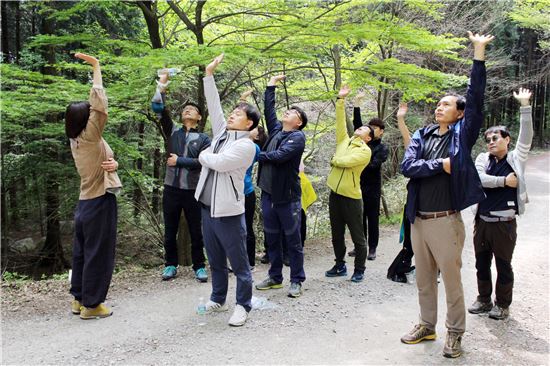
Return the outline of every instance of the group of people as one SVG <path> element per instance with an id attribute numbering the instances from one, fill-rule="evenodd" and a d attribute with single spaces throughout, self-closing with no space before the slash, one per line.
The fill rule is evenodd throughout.
<path id="1" fill-rule="evenodd" d="M 166 90 L 170 81 L 168 73 L 160 74 L 157 93 L 153 100 L 153 110 L 159 114 L 163 133 L 169 143 L 163 200 L 165 228 L 165 266 L 162 274 L 163 280 L 176 277 L 178 262 L 176 239 L 181 212 L 185 214 L 191 239 L 193 269 L 197 280 L 207 282 L 205 248 L 211 273 L 212 292 L 206 307 L 206 313 L 227 311 L 228 274 L 230 269 L 236 276 L 236 304 L 228 325 L 243 326 L 247 320 L 251 307 L 256 242 L 253 227 L 256 198 L 252 178 L 253 164 L 258 163 L 257 184 L 261 191 L 261 204 L 265 241 L 270 267 L 266 278 L 255 285 L 256 290 L 283 288 L 283 242 L 287 249 L 291 277 L 287 295 L 295 299 L 302 294 L 302 284 L 306 279 L 303 250 L 305 209 L 312 202 L 303 203 L 303 167 L 302 160 L 306 139 L 303 129 L 308 123 L 307 114 L 300 107 L 292 106 L 278 119 L 275 106 L 276 87 L 286 76 L 277 74 L 268 81 L 264 96 L 266 131 L 259 125 L 260 111 L 247 101 L 245 93 L 226 119 L 214 78 L 214 72 L 223 59 L 223 53 L 206 66 L 203 84 L 212 130 L 212 137 L 196 129 L 203 115 L 198 105 L 188 102 L 183 105 L 180 127 L 173 122 L 166 106 Z M 400 170 L 409 179 L 404 217 L 405 244 L 409 263 L 414 251 L 420 311 L 420 322 L 400 340 L 410 345 L 436 338 L 437 308 L 437 280 L 439 271 L 446 291 L 448 332 L 443 351 L 445 357 L 460 357 L 462 336 L 465 331 L 465 309 L 461 275 L 461 256 L 466 232 L 459 211 L 476 204 L 474 243 L 479 295 L 468 311 L 474 314 L 487 313 L 494 319 L 506 319 L 512 299 L 513 275 L 511 261 L 516 239 L 515 215 L 523 213 L 526 196 L 524 169 L 533 134 L 529 90 L 521 89 L 513 95 L 521 104 L 520 134 L 514 150 L 509 151 L 510 133 L 504 126 L 490 127 L 484 134 L 489 150 L 479 155 L 474 163 L 470 155 L 482 125 L 485 83 L 485 47 L 494 37 L 468 33 L 474 48 L 474 59 L 466 98 L 451 93 L 440 100 L 435 111 L 435 123 L 416 131 L 411 137 L 405 123 L 407 104 L 401 104 L 397 116 L 406 149 Z M 94 80 L 89 102 L 69 104 L 66 114 L 66 130 L 77 169 L 81 177 L 81 193 L 75 216 L 75 234 L 71 285 L 72 311 L 84 319 L 110 316 L 112 312 L 104 303 L 113 270 L 116 235 L 116 196 L 121 187 L 113 154 L 102 134 L 107 118 L 107 100 L 102 86 L 99 62 L 90 55 L 75 54 L 93 66 Z M 335 263 L 324 275 L 328 277 L 347 276 L 345 230 L 348 226 L 354 248 L 349 254 L 354 258 L 353 282 L 363 282 L 366 259 L 375 260 L 378 241 L 378 220 L 381 192 L 381 167 L 389 152 L 381 141 L 385 126 L 382 120 L 374 118 L 363 126 L 359 107 L 364 96 L 359 92 L 354 101 L 354 134 L 350 137 L 346 129 L 345 100 L 352 90 L 343 85 L 336 100 L 336 150 L 330 162 L 331 168 L 327 181 L 329 188 L 329 212 Z M 491 261 L 494 255 L 497 267 L 496 302 L 492 303 Z"/>

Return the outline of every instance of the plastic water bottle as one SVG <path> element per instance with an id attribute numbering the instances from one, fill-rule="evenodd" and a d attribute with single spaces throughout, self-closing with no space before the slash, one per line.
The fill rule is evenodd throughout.
<path id="1" fill-rule="evenodd" d="M 197 308 L 197 314 L 200 315 L 205 315 L 206 313 L 206 305 L 203 297 L 201 297 L 200 296 L 199 301 Z"/>
<path id="2" fill-rule="evenodd" d="M 162 74 L 167 73 L 168 73 L 171 78 L 181 71 L 179 68 L 164 68 L 162 69 L 158 69 L 157 71 L 157 75 L 160 77 Z"/>

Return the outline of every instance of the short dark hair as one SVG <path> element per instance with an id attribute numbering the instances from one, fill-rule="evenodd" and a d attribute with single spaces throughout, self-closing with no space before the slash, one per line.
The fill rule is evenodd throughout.
<path id="1" fill-rule="evenodd" d="M 201 109 L 198 104 L 197 104 L 193 102 L 187 101 L 187 103 L 186 101 L 182 107 L 182 111 L 186 106 L 191 106 L 197 109 L 198 112 L 201 116 L 201 118 L 203 114 Z"/>
<path id="2" fill-rule="evenodd" d="M 246 114 L 247 118 L 253 122 L 252 126 L 249 128 L 249 132 L 250 131 L 257 127 L 260 119 L 261 117 L 259 110 L 254 106 L 248 103 L 244 102 L 241 102 L 234 108 L 243 110 Z"/>
<path id="3" fill-rule="evenodd" d="M 385 129 L 385 124 L 382 119 L 375 117 L 376 118 L 372 118 L 368 123 L 369 126 L 376 126 L 383 130 Z"/>
<path id="4" fill-rule="evenodd" d="M 302 122 L 301 126 L 299 128 L 300 130 L 304 128 L 307 124 L 308 121 L 306 113 L 300 107 L 296 106 L 292 106 L 288 109 L 295 110 L 299 114 L 301 122 Z"/>
<path id="5" fill-rule="evenodd" d="M 510 137 L 510 133 L 507 127 L 502 125 L 497 125 L 499 126 L 493 126 L 489 128 L 484 132 L 484 136 L 485 138 L 490 134 L 496 134 L 496 133 L 500 134 L 502 138 Z"/>
<path id="6" fill-rule="evenodd" d="M 256 140 L 253 141 L 261 148 L 265 145 L 266 142 L 268 137 L 266 133 L 264 128 L 261 126 L 257 126 L 258 131 L 258 135 Z"/>
<path id="7" fill-rule="evenodd" d="M 86 128 L 90 113 L 90 103 L 86 101 L 82 101 L 78 102 L 73 102 L 68 105 L 65 112 L 65 130 L 67 137 L 71 138 L 75 138 L 79 136 L 82 131 Z"/>
<path id="8" fill-rule="evenodd" d="M 454 92 L 451 92 L 445 95 L 446 96 L 452 96 L 456 98 L 456 102 L 457 110 L 465 111 L 466 102 L 466 98 L 463 96 L 459 94 Z"/>

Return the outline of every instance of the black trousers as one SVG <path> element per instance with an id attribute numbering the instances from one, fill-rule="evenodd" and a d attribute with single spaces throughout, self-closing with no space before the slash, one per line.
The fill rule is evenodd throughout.
<path id="1" fill-rule="evenodd" d="M 117 204 L 115 195 L 108 193 L 104 195 L 93 199 L 79 201 L 75 213 L 75 231 L 73 245 L 73 261 L 70 293 L 86 307 L 93 308 L 104 302 L 109 288 L 114 267 L 117 226 Z"/>
<path id="2" fill-rule="evenodd" d="M 254 191 L 253 191 L 245 196 L 245 218 L 247 234 L 246 239 L 247 252 L 250 266 L 253 267 L 255 266 L 255 256 L 256 242 L 256 238 L 254 230 L 254 220 L 256 204 L 256 195 Z"/>
<path id="3" fill-rule="evenodd" d="M 180 189 L 165 185 L 163 196 L 163 211 L 165 227 L 165 239 L 164 243 L 165 253 L 165 266 L 171 265 L 178 266 L 177 240 L 176 242 L 180 217 L 183 209 L 188 226 L 191 239 L 192 248 L 191 255 L 192 253 L 193 271 L 205 267 L 204 247 L 201 224 L 201 211 L 200 204 L 194 199 L 195 190 L 188 190 Z"/>
<path id="4" fill-rule="evenodd" d="M 368 243 L 368 247 L 372 249 L 376 249 L 378 245 L 379 237 L 379 220 L 380 208 L 381 192 L 364 192 L 362 197 L 363 201 L 363 229 L 365 237 Z"/>
<path id="5" fill-rule="evenodd" d="M 512 258 L 517 236 L 516 229 L 517 227 L 515 219 L 507 222 L 486 222 L 478 217 L 475 221 L 474 234 L 474 245 L 476 261 L 478 292 L 478 301 L 485 302 L 491 301 L 492 289 L 491 262 L 494 254 L 497 272 L 496 287 L 495 285 L 496 304 L 503 308 L 508 308 L 512 302 L 514 275 L 511 263 Z"/>

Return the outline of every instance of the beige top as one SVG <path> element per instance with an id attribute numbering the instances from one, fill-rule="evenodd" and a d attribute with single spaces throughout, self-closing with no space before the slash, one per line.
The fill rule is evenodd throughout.
<path id="1" fill-rule="evenodd" d="M 89 102 L 90 104 L 90 114 L 86 127 L 76 139 L 70 139 L 71 150 L 77 170 L 81 178 L 80 194 L 79 199 L 84 200 L 92 199 L 103 195 L 107 192 L 111 193 L 118 194 L 122 186 L 121 182 L 116 172 L 107 172 L 103 170 L 101 166 L 102 162 L 114 157 L 113 152 L 108 144 L 102 137 L 103 131 L 108 118 L 107 107 L 107 99 L 103 87 L 94 85 L 90 92 Z"/>

